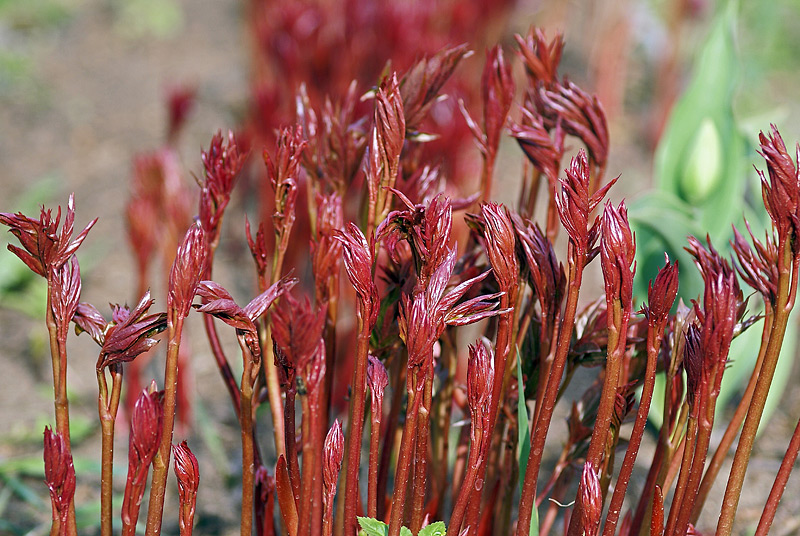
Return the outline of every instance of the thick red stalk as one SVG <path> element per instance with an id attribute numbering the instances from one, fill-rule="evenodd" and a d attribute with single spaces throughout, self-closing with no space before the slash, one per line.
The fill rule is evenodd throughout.
<path id="1" fill-rule="evenodd" d="M 603 536 L 613 536 L 615 532 L 627 488 L 634 466 L 641 442 L 644 430 L 646 425 L 654 388 L 658 355 L 663 335 L 663 326 L 656 326 L 661 330 L 658 331 L 651 325 L 648 330 L 647 343 L 647 360 L 643 388 L 639 407 L 624 459 L 614 489 L 603 531 Z"/>
<path id="2" fill-rule="evenodd" d="M 184 319 L 183 315 L 176 314 L 173 321 L 173 315 L 170 315 L 168 329 L 169 336 L 165 372 L 162 431 L 158 452 L 153 461 L 153 474 L 151 487 L 146 530 L 146 536 L 156 536 L 160 534 L 162 521 L 168 471 L 175 416 L 177 387 L 177 362 Z"/>
<path id="3" fill-rule="evenodd" d="M 791 243 L 786 239 L 779 247 L 782 257 L 779 261 L 779 269 L 778 290 L 773 323 L 761 371 L 754 390 L 752 402 L 743 426 L 725 493 L 716 532 L 717 536 L 730 536 L 750 456 L 777 364 L 797 289 L 798 265 L 800 258 L 793 258 Z"/>
<path id="4" fill-rule="evenodd" d="M 430 356 L 430 367 L 425 374 L 425 381 L 423 399 L 417 421 L 417 436 L 414 459 L 413 491 L 410 529 L 416 534 L 422 526 L 425 514 L 424 509 L 427 490 L 428 450 L 430 431 L 429 421 L 432 404 L 433 376 L 432 363 L 434 359 Z"/>
<path id="5" fill-rule="evenodd" d="M 798 421 L 785 454 L 761 516 L 754 536 L 767 536 L 774 519 L 778 505 L 784 492 L 796 460 L 800 451 L 800 421 Z"/>
<path id="6" fill-rule="evenodd" d="M 625 306 L 616 298 L 612 303 L 609 313 L 608 332 L 608 351 L 605 375 L 600 401 L 588 451 L 586 455 L 586 463 L 596 467 L 602 467 L 601 462 L 608 443 L 608 436 L 613 415 L 617 391 L 620 381 L 621 368 L 627 342 L 626 337 L 629 311 L 625 310 Z M 581 525 L 582 501 L 578 500 L 573 511 L 568 533 L 569 536 L 579 535 L 583 529 Z"/>
<path id="7" fill-rule="evenodd" d="M 584 257 L 582 253 L 575 250 L 575 246 L 570 244 L 569 282 L 567 300 L 563 318 L 561 322 L 559 335 L 552 367 L 548 376 L 540 411 L 531 436 L 531 447 L 521 495 L 517 528 L 516 532 L 517 536 L 527 536 L 535 500 L 536 489 L 546 438 L 555 407 L 560 382 L 565 366 L 574 324 L 584 264 Z"/>
<path id="8" fill-rule="evenodd" d="M 239 342 L 243 355 L 244 368 L 243 369 L 240 390 L 240 409 L 239 413 L 242 449 L 242 494 L 240 532 L 242 536 L 251 536 L 252 532 L 255 483 L 255 453 L 253 427 L 253 413 L 252 409 L 253 393 L 253 386 L 258 373 L 252 354 L 242 335 L 239 335 Z"/>
<path id="9" fill-rule="evenodd" d="M 412 385 L 412 379 L 409 375 L 407 380 L 409 397 L 406 422 L 404 427 L 398 456 L 394 490 L 392 501 L 389 528 L 389 536 L 399 536 L 403 517 L 407 489 L 413 456 L 414 446 L 416 442 L 417 428 L 416 422 L 422 400 L 424 383 L 420 379 L 416 378 L 417 385 Z"/>
<path id="10" fill-rule="evenodd" d="M 761 345 L 756 363 L 745 390 L 740 401 L 706 470 L 698 492 L 698 496 L 694 503 L 694 509 L 690 521 L 695 524 L 702 510 L 709 493 L 738 432 L 746 416 L 761 369 L 764 358 L 773 319 L 772 308 L 768 306 L 765 314 Z"/>
<path id="11" fill-rule="evenodd" d="M 345 479 L 344 518 L 345 534 L 353 534 L 357 528 L 356 512 L 358 499 L 358 480 L 361 450 L 361 441 L 363 434 L 366 388 L 366 378 L 370 336 L 368 319 L 359 316 L 359 332 L 357 341 L 355 365 L 351 390 L 353 396 L 351 406 L 351 419 L 349 424 L 348 437 L 347 470 Z"/>
<path id="12" fill-rule="evenodd" d="M 374 404 L 371 419 L 369 456 L 368 487 L 367 516 L 373 518 L 377 519 L 378 491 L 378 472 L 379 452 L 381 432 L 381 415 L 375 411 Z"/>

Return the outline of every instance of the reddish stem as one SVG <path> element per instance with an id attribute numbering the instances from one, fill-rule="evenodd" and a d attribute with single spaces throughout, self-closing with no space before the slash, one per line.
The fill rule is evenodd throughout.
<path id="1" fill-rule="evenodd" d="M 777 298 L 774 313 L 774 320 L 761 371 L 754 390 L 752 402 L 748 411 L 734 458 L 730 475 L 723 500 L 720 516 L 717 527 L 717 536 L 730 536 L 750 456 L 774 375 L 790 314 L 793 307 L 797 288 L 798 266 L 800 258 L 793 258 L 791 242 L 784 239 L 784 243 L 779 245 L 779 254 L 783 256 L 779 261 L 779 275 L 777 287 Z"/>
<path id="2" fill-rule="evenodd" d="M 380 413 L 376 411 L 378 405 L 373 403 L 372 408 L 370 435 L 369 462 L 368 481 L 368 498 L 367 515 L 372 518 L 377 519 L 378 490 L 378 467 L 381 427 L 381 417 Z"/>
<path id="3" fill-rule="evenodd" d="M 210 345 L 215 360 L 224 383 L 233 403 L 238 418 L 240 409 L 240 391 L 222 347 L 220 343 L 213 316 L 211 315 L 203 315 L 204 326 Z"/>
<path id="4" fill-rule="evenodd" d="M 284 422 L 286 449 L 286 456 L 290 481 L 295 500 L 299 509 L 301 492 L 300 489 L 301 477 L 298 458 L 296 438 L 296 390 L 294 384 L 286 389 L 286 398 L 284 408 Z"/>
<path id="5" fill-rule="evenodd" d="M 761 344 L 757 360 L 745 390 L 739 403 L 711 460 L 701 483 L 697 498 L 694 502 L 694 508 L 691 519 L 693 524 L 697 521 L 710 491 L 734 440 L 746 416 L 761 369 L 763 362 L 771 328 L 773 317 L 771 306 L 767 305 L 765 315 Z"/>
<path id="6" fill-rule="evenodd" d="M 771 490 L 754 536 L 766 536 L 769 532 L 771 526 L 778 506 L 797 458 L 800 451 L 800 422 L 799 420 L 793 434 Z"/>
<path id="7" fill-rule="evenodd" d="M 650 325 L 648 330 L 647 343 L 647 359 L 644 382 L 639 408 L 626 452 L 614 490 L 607 515 L 603 532 L 603 536 L 613 536 L 615 531 L 624 500 L 626 490 L 631 476 L 642 439 L 651 403 L 655 383 L 656 369 L 659 350 L 663 336 L 663 326 L 659 332 L 653 328 L 660 327 Z"/>
<path id="8" fill-rule="evenodd" d="M 345 534 L 353 534 L 357 529 L 356 513 L 358 498 L 358 479 L 361 450 L 361 442 L 363 434 L 367 366 L 370 334 L 363 314 L 359 314 L 359 333 L 357 342 L 355 366 L 351 390 L 353 396 L 351 406 L 351 418 L 348 435 L 348 460 L 347 471 L 345 480 L 344 517 Z"/>
<path id="9" fill-rule="evenodd" d="M 566 306 L 561 324 L 553 363 L 548 378 L 538 417 L 531 438 L 532 442 L 519 506 L 519 515 L 516 536 L 527 536 L 534 504 L 537 483 L 547 435 L 554 410 L 560 382 L 565 366 L 574 324 L 585 259 L 583 252 L 575 250 L 575 246 L 570 242 L 569 287 Z"/>
<path id="10" fill-rule="evenodd" d="M 427 489 L 427 468 L 428 448 L 430 432 L 429 422 L 432 403 L 433 377 L 432 365 L 434 356 L 430 355 L 430 364 L 425 376 L 423 399 L 417 420 L 417 438 L 415 450 L 411 520 L 410 527 L 412 533 L 416 534 L 422 526 L 424 518 L 424 506 Z"/>
<path id="11" fill-rule="evenodd" d="M 410 376 L 407 381 L 409 398 L 406 422 L 403 431 L 400 449 L 398 457 L 393 499 L 392 500 L 389 528 L 389 536 L 398 536 L 400 532 L 411 465 L 417 430 L 416 422 L 423 395 L 422 391 L 424 383 L 417 379 L 418 386 L 412 386 L 412 380 Z"/>
<path id="12" fill-rule="evenodd" d="M 177 363 L 184 318 L 176 313 L 174 322 L 170 319 L 168 323 L 169 338 L 165 371 L 162 430 L 160 443 L 158 452 L 153 461 L 153 472 L 146 530 L 146 536 L 156 536 L 160 534 L 163 514 L 163 510 L 170 456 L 175 416 L 177 387 Z"/>

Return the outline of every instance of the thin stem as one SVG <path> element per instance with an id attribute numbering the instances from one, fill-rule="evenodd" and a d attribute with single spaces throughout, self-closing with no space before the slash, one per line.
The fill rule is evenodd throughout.
<path id="1" fill-rule="evenodd" d="M 433 440 L 433 452 L 434 466 L 432 470 L 432 485 L 435 493 L 434 499 L 436 507 L 432 517 L 437 519 L 441 518 L 445 494 L 449 484 L 448 477 L 448 465 L 449 439 L 453 401 L 453 391 L 458 362 L 456 350 L 451 336 L 452 332 L 447 328 L 442 336 L 441 366 L 446 371 L 446 375 L 436 397 L 433 412 L 438 431 Z"/>
<path id="2" fill-rule="evenodd" d="M 389 529 L 389 536 L 398 536 L 401 528 L 408 482 L 417 430 L 416 421 L 422 399 L 422 386 L 412 387 L 410 377 L 407 382 L 409 399 L 406 423 L 403 429 L 400 449 L 398 457 L 395 479 L 394 493 L 392 501 Z"/>
<path id="3" fill-rule="evenodd" d="M 289 475 L 295 501 L 299 509 L 300 497 L 300 487 L 301 477 L 298 458 L 296 439 L 296 389 L 293 384 L 286 389 L 286 399 L 284 409 L 284 416 L 286 444 L 286 456 Z"/>
<path id="4" fill-rule="evenodd" d="M 98 407 L 102 433 L 101 446 L 101 536 L 112 536 L 112 510 L 113 476 L 114 430 L 122 383 L 122 373 L 120 367 L 112 372 L 112 391 L 109 395 L 105 369 L 97 371 L 98 386 L 99 388 Z"/>
<path id="5" fill-rule="evenodd" d="M 602 467 L 601 461 L 605 455 L 609 453 L 609 433 L 615 405 L 617 389 L 619 385 L 622 365 L 627 341 L 626 337 L 628 321 L 628 305 L 624 304 L 617 298 L 607 299 L 607 307 L 609 312 L 608 327 L 607 360 L 605 370 L 605 376 L 595 422 L 586 458 L 586 464 L 590 463 L 595 467 Z M 579 492 L 569 527 L 568 536 L 578 536 L 583 529 L 581 521 L 582 517 L 581 512 L 583 508 Z M 606 455 L 605 458 L 607 466 L 605 470 L 601 470 L 601 489 L 604 497 L 608 484 L 606 476 L 612 469 L 613 459 Z"/>
<path id="6" fill-rule="evenodd" d="M 725 493 L 716 532 L 717 536 L 730 536 L 749 460 L 776 367 L 789 318 L 794 302 L 797 285 L 798 259 L 792 259 L 792 250 L 790 242 L 786 240 L 780 249 L 783 255 L 783 261 L 779 263 L 779 272 L 777 296 L 773 323 L 761 371 L 754 390 L 752 402 L 743 426 Z"/>
<path id="7" fill-rule="evenodd" d="M 657 326 L 649 326 L 647 344 L 647 360 L 643 388 L 639 407 L 631 436 L 614 490 L 607 515 L 603 532 L 603 536 L 613 536 L 622 507 L 627 488 L 641 443 L 643 434 L 645 428 L 654 390 L 658 354 L 663 334 L 663 328 L 659 334 L 654 328 Z"/>
<path id="8" fill-rule="evenodd" d="M 765 316 L 762 334 L 762 341 L 757 360 L 743 395 L 707 468 L 699 489 L 698 496 L 694 503 L 694 508 L 691 519 L 691 523 L 696 523 L 702 510 L 709 493 L 747 413 L 763 363 L 770 331 L 773 320 L 772 308 L 768 306 Z"/>
<path id="9" fill-rule="evenodd" d="M 488 149 L 484 154 L 481 178 L 482 191 L 481 202 L 488 202 L 491 198 L 491 193 L 493 178 L 493 171 L 495 159 L 496 158 L 494 150 Z"/>
<path id="10" fill-rule="evenodd" d="M 695 449 L 695 444 L 697 437 L 697 417 L 693 414 L 689 418 L 683 453 L 681 459 L 680 470 L 666 527 L 665 534 L 671 535 L 677 523 L 677 519 L 680 508 L 685 496 L 687 484 L 689 479 L 689 473 Z M 662 489 L 668 489 L 668 486 Z"/>
<path id="11" fill-rule="evenodd" d="M 373 518 L 377 519 L 378 489 L 378 470 L 379 452 L 381 432 L 381 416 L 377 409 L 377 404 L 373 404 L 371 412 L 370 442 L 369 455 L 368 486 L 367 516 Z"/>
<path id="12" fill-rule="evenodd" d="M 219 339 L 213 315 L 203 315 L 203 320 L 205 329 L 213 355 L 224 383 L 233 403 L 237 416 L 240 409 L 240 391 L 233 374 Z"/>
<path id="13" fill-rule="evenodd" d="M 539 472 L 544 451 L 544 446 L 555 407 L 556 400 L 569 349 L 574 323 L 585 258 L 583 252 L 575 251 L 575 246 L 570 242 L 569 287 L 566 306 L 560 328 L 554 359 L 548 378 L 538 418 L 535 424 L 530 453 L 521 495 L 516 536 L 527 536 L 534 503 Z"/>
<path id="14" fill-rule="evenodd" d="M 499 482 L 502 498 L 499 502 L 495 517 L 494 534 L 510 534 L 512 504 L 516 489 L 519 476 L 517 449 L 518 437 L 518 423 L 516 417 L 503 413 L 508 423 L 503 444 L 503 464 Z"/>
<path id="15" fill-rule="evenodd" d="M 754 536 L 766 536 L 769 532 L 771 526 L 778 506 L 797 458 L 800 451 L 800 421 L 798 421 L 785 455 L 783 459 L 760 519 Z"/>
<path id="16" fill-rule="evenodd" d="M 351 388 L 353 396 L 351 406 L 351 421 L 349 425 L 348 463 L 345 484 L 345 503 L 344 518 L 345 534 L 353 534 L 357 528 L 356 515 L 358 496 L 358 479 L 361 450 L 361 441 L 363 433 L 366 384 L 366 376 L 370 334 L 363 314 L 359 314 L 359 332 L 357 342 L 355 366 Z"/>
<path id="17" fill-rule="evenodd" d="M 702 405 L 700 410 L 704 412 L 698 422 L 698 432 L 693 459 L 686 488 L 686 492 L 678 514 L 676 529 L 679 534 L 685 534 L 687 529 L 699 486 L 710 442 L 713 425 L 717 396 L 718 391 L 713 389 L 704 408 Z M 722 373 L 721 369 L 718 374 Z"/>
<path id="18" fill-rule="evenodd" d="M 253 433 L 252 400 L 253 390 L 253 371 L 254 367 L 253 358 L 244 340 L 240 336 L 240 345 L 242 349 L 244 360 L 244 367 L 242 375 L 240 397 L 240 422 L 242 449 L 242 491 L 240 531 L 242 536 L 251 536 L 252 532 L 255 477 L 255 463 Z"/>
<path id="19" fill-rule="evenodd" d="M 377 493 L 379 497 L 377 508 L 377 519 L 384 519 L 386 504 L 385 497 L 390 467 L 391 455 L 393 450 L 404 391 L 403 384 L 406 380 L 406 371 L 405 346 L 394 353 L 394 357 L 390 378 L 395 378 L 392 390 L 392 399 L 386 424 L 383 434 L 384 438 L 378 470 L 378 476 Z"/>
<path id="20" fill-rule="evenodd" d="M 454 505 L 449 524 L 450 531 L 455 534 L 460 534 L 460 530 L 466 509 L 470 498 L 473 494 L 474 484 L 477 474 L 477 466 L 479 465 L 480 447 L 483 436 L 483 432 L 479 421 L 474 421 L 472 424 L 474 430 L 471 437 L 475 440 L 470 443 L 469 455 L 467 463 L 467 471 L 463 482 L 460 488 L 458 497 Z"/>
<path id="21" fill-rule="evenodd" d="M 308 394 L 301 397 L 301 403 L 303 416 L 302 423 L 302 432 L 303 438 L 302 457 L 303 461 L 301 493 L 298 513 L 303 522 L 299 527 L 299 536 L 311 535 L 311 513 L 312 509 L 315 460 L 316 456 L 314 443 L 312 439 L 312 428 L 314 424 L 312 417 L 312 410 Z"/>
<path id="22" fill-rule="evenodd" d="M 322 398 L 322 419 L 323 423 L 328 423 L 330 419 L 330 414 L 336 358 L 336 328 L 338 304 L 339 280 L 338 273 L 329 279 L 328 284 L 329 290 L 327 300 L 327 310 L 326 321 L 323 336 L 325 341 L 326 355 L 326 374 L 323 383 L 324 390 Z"/>
<path id="23" fill-rule="evenodd" d="M 434 356 L 430 355 L 429 360 L 430 365 L 425 375 L 423 401 L 419 410 L 419 415 L 417 421 L 417 438 L 415 450 L 412 507 L 410 529 L 415 535 L 422 526 L 424 515 L 424 505 L 427 489 L 427 467 L 428 447 L 430 432 L 429 422 L 432 403 L 433 377 L 432 365 Z"/>
<path id="24" fill-rule="evenodd" d="M 264 321 L 265 327 L 261 345 L 263 356 L 261 360 L 265 375 L 265 380 L 273 426 L 273 433 L 277 455 L 286 454 L 286 439 L 283 416 L 284 412 L 283 403 L 277 369 L 274 362 L 274 358 L 273 347 L 271 343 L 271 328 L 268 316 Z"/>
<path id="25" fill-rule="evenodd" d="M 54 387 L 54 404 L 56 428 L 65 442 L 67 450 L 71 452 L 71 445 L 69 419 L 69 408 L 66 385 L 67 373 L 66 341 L 59 340 L 57 323 L 52 308 L 51 292 L 52 284 L 48 276 L 48 285 L 46 311 L 46 323 L 48 330 L 52 362 Z M 66 527 L 59 526 L 59 533 L 64 533 L 68 536 L 77 536 L 75 516 L 74 497 L 70 502 L 66 516 Z M 54 521 L 53 528 L 57 525 Z M 64 521 L 59 522 L 63 525 Z"/>
<path id="26" fill-rule="evenodd" d="M 146 529 L 146 536 L 158 536 L 161 532 L 164 503 L 175 417 L 177 386 L 177 373 L 178 355 L 184 318 L 176 313 L 174 323 L 171 314 L 168 320 L 168 327 L 169 339 L 166 359 L 163 408 L 162 433 L 158 451 L 153 461 L 153 471 Z"/>
<path id="27" fill-rule="evenodd" d="M 314 471 L 311 528 L 311 535 L 321 534 L 322 529 L 324 483 L 323 482 L 323 463 L 321 463 L 322 455 L 324 448 L 324 443 L 327 432 L 327 420 L 323 420 L 321 416 L 322 412 L 320 405 L 320 401 L 322 398 L 324 386 L 324 382 L 322 380 L 318 388 L 320 391 L 311 402 L 311 420 L 312 428 L 311 443 L 315 452 L 315 460 L 317 460 L 313 465 Z"/>

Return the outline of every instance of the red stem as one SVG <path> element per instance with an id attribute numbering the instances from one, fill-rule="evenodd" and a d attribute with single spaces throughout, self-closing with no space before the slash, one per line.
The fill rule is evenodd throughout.
<path id="1" fill-rule="evenodd" d="M 615 531 L 624 500 L 626 490 L 631 476 L 642 439 L 651 403 L 655 383 L 656 369 L 659 350 L 663 336 L 663 326 L 649 325 L 647 340 L 647 359 L 643 389 L 635 423 L 615 487 L 607 515 L 603 532 L 603 536 L 613 536 Z"/>
<path id="2" fill-rule="evenodd" d="M 357 341 L 355 367 L 351 389 L 353 397 L 351 407 L 351 420 L 349 424 L 348 462 L 345 482 L 344 517 L 345 534 L 353 534 L 357 529 L 356 513 L 358 498 L 358 480 L 361 450 L 361 442 L 363 433 L 366 384 L 366 374 L 368 357 L 370 332 L 368 326 L 364 324 L 364 314 L 359 314 L 359 333 Z"/>
<path id="3" fill-rule="evenodd" d="M 393 499 L 392 498 L 391 514 L 389 526 L 389 536 L 399 536 L 401 527 L 407 488 L 416 436 L 417 428 L 416 421 L 423 395 L 422 390 L 424 383 L 418 380 L 417 383 L 423 385 L 412 386 L 412 377 L 407 378 L 409 398 L 406 421 L 403 431 L 400 449 L 398 457 Z"/>
<path id="4" fill-rule="evenodd" d="M 298 458 L 296 438 L 296 402 L 296 388 L 292 385 L 287 388 L 284 409 L 284 422 L 286 449 L 286 456 L 290 481 L 296 503 L 299 509 L 301 492 L 300 489 L 301 477 Z"/>
<path id="5" fill-rule="evenodd" d="M 234 408 L 238 416 L 240 408 L 240 391 L 222 347 L 220 343 L 213 316 L 211 315 L 203 315 L 203 320 L 205 329 L 213 355 L 224 383 L 233 403 Z"/>
<path id="6" fill-rule="evenodd" d="M 771 328 L 773 316 L 771 307 L 767 304 L 766 309 L 760 350 L 757 360 L 747 386 L 737 407 L 711 460 L 701 483 L 697 498 L 694 502 L 694 508 L 691 519 L 693 524 L 697 521 L 710 491 L 734 440 L 746 416 L 761 369 Z"/>
<path id="7" fill-rule="evenodd" d="M 378 467 L 381 427 L 381 415 L 378 409 L 379 404 L 373 404 L 371 410 L 370 446 L 369 453 L 368 494 L 367 516 L 372 518 L 377 519 L 378 490 Z"/>
<path id="8" fill-rule="evenodd" d="M 797 288 L 798 266 L 800 257 L 794 259 L 790 240 L 785 240 L 779 246 L 779 251 L 782 257 L 779 261 L 779 273 L 774 321 L 771 331 L 761 372 L 757 381 L 751 404 L 747 414 L 734 458 L 730 475 L 723 500 L 716 536 L 730 536 L 749 460 L 777 364 L 790 314 L 793 307 Z"/>
<path id="9" fill-rule="evenodd" d="M 547 435 L 555 407 L 556 400 L 569 349 L 574 323 L 585 258 L 583 252 L 575 250 L 574 244 L 570 241 L 569 288 L 566 306 L 560 328 L 554 361 L 547 379 L 546 387 L 539 414 L 531 438 L 532 442 L 519 506 L 519 515 L 516 536 L 527 536 L 534 504 L 537 482 Z"/>
<path id="10" fill-rule="evenodd" d="M 769 532 L 771 526 L 778 506 L 797 458 L 800 451 L 800 422 L 799 420 L 793 434 L 771 490 L 754 536 L 766 536 Z"/>
<path id="11" fill-rule="evenodd" d="M 429 422 L 432 403 L 433 377 L 433 355 L 429 359 L 430 366 L 425 374 L 425 379 L 423 399 L 417 420 L 417 438 L 415 450 L 412 506 L 410 529 L 415 535 L 422 526 L 424 515 L 424 506 L 427 490 L 427 475 L 428 447 L 430 432 Z"/>
<path id="12" fill-rule="evenodd" d="M 161 532 L 164 502 L 175 416 L 177 385 L 177 363 L 184 318 L 177 314 L 173 324 L 171 317 L 168 321 L 169 338 L 165 371 L 162 430 L 161 439 L 158 452 L 153 461 L 153 472 L 146 530 L 146 536 L 158 536 Z"/>

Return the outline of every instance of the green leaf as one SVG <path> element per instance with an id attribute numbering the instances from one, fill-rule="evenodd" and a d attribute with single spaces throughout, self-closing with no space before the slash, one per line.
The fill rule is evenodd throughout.
<path id="1" fill-rule="evenodd" d="M 702 291 L 702 281 L 698 272 L 692 268 L 692 258 L 684 249 L 688 236 L 703 236 L 703 229 L 698 225 L 696 211 L 682 199 L 669 191 L 658 190 L 649 192 L 631 201 L 628 214 L 631 227 L 635 233 L 637 246 L 636 257 L 636 272 L 634 280 L 634 296 L 637 302 L 646 300 L 648 282 L 654 278 L 664 263 L 664 253 L 668 254 L 672 260 L 678 260 L 681 268 L 679 272 L 680 282 L 679 291 L 681 296 L 688 299 L 696 297 Z"/>
<path id="2" fill-rule="evenodd" d="M 518 417 L 518 437 L 519 459 L 519 481 L 520 493 L 522 490 L 530 449 L 530 428 L 525 396 L 524 384 L 521 366 L 521 357 L 518 346 L 516 347 L 517 357 L 518 405 L 517 409 Z M 539 530 L 538 510 L 534 504 L 532 508 L 531 522 L 529 532 L 529 536 L 538 536 Z"/>
<path id="3" fill-rule="evenodd" d="M 446 528 L 444 522 L 438 521 L 421 529 L 417 536 L 446 536 Z"/>
<path id="4" fill-rule="evenodd" d="M 517 362 L 518 400 L 517 408 L 518 424 L 518 442 L 519 456 L 518 460 L 519 474 L 519 487 L 521 493 L 522 489 L 530 450 L 530 428 L 525 396 L 524 384 L 521 366 L 521 355 L 517 346 Z"/>
<path id="5" fill-rule="evenodd" d="M 356 517 L 361 528 L 360 535 L 369 536 L 388 536 L 388 525 L 376 519 L 365 517 Z"/>
<path id="6" fill-rule="evenodd" d="M 401 527 L 400 534 L 402 536 L 413 536 L 412 532 L 406 527 Z M 387 535 L 388 533 L 388 528 L 387 530 Z"/>
<path id="7" fill-rule="evenodd" d="M 696 61 L 691 82 L 673 109 L 656 153 L 655 170 L 659 188 L 677 195 L 688 201 L 699 201 L 691 198 L 692 187 L 687 189 L 687 164 L 696 153 L 697 145 L 714 138 L 715 153 L 726 157 L 716 161 L 712 168 L 721 167 L 717 175 L 725 178 L 725 187 L 714 188 L 698 206 L 702 208 L 702 224 L 715 236 L 720 231 L 726 232 L 728 223 L 733 218 L 724 216 L 736 213 L 742 201 L 744 169 L 742 165 L 743 144 L 735 125 L 733 113 L 733 97 L 739 78 L 739 68 L 733 36 L 736 19 L 737 2 L 729 2 L 716 17 L 713 27 Z M 711 182 L 708 177 L 703 177 L 703 182 Z"/>

